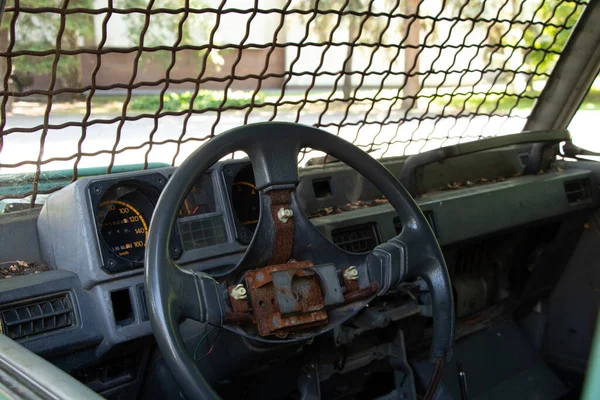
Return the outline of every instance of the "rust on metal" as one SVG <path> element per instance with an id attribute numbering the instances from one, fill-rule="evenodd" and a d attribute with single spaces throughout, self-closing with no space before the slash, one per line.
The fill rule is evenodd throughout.
<path id="1" fill-rule="evenodd" d="M 328 318 L 320 285 L 316 273 L 312 270 L 313 264 L 310 260 L 299 262 L 268 266 L 260 269 L 245 272 L 245 280 L 255 320 L 261 336 L 276 335 L 280 337 L 286 337 L 289 332 L 328 323 Z"/>
<path id="2" fill-rule="evenodd" d="M 346 303 L 354 302 L 355 301 L 362 300 L 371 296 L 375 294 L 379 290 L 379 285 L 374 281 L 368 286 L 362 289 L 359 289 L 355 291 L 344 294 L 344 299 Z"/>
<path id="3" fill-rule="evenodd" d="M 226 312 L 225 317 L 225 321 L 240 324 L 250 324 L 255 322 L 253 317 L 252 315 L 248 313 L 234 312 Z"/>
<path id="4" fill-rule="evenodd" d="M 347 279 L 344 273 L 349 267 L 347 267 L 342 270 L 342 276 L 344 284 L 344 293 L 347 294 L 351 292 L 355 292 L 355 291 L 359 290 L 359 285 L 358 280 Z"/>
<path id="5" fill-rule="evenodd" d="M 286 263 L 290 259 L 293 245 L 294 228 L 294 219 L 290 218 L 286 223 L 282 222 L 278 217 L 278 213 L 281 208 L 288 209 L 290 208 L 290 204 L 291 190 L 274 190 L 267 193 L 271 200 L 271 213 L 275 226 L 275 240 L 273 246 L 273 254 L 269 264 L 274 265 Z"/>
<path id="6" fill-rule="evenodd" d="M 230 295 L 229 296 L 229 297 L 234 313 L 246 313 L 250 311 L 250 307 L 248 301 L 248 299 L 236 299 Z M 236 286 L 237 285 L 231 285 L 230 287 L 229 285 L 227 292 L 231 293 L 232 291 Z"/>

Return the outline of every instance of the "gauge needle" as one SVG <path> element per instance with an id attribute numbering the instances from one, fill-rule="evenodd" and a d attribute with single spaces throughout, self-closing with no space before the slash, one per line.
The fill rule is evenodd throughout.
<path id="1" fill-rule="evenodd" d="M 198 210 L 199 208 L 199 205 L 197 205 L 194 209 L 192 213 L 193 216 Z"/>

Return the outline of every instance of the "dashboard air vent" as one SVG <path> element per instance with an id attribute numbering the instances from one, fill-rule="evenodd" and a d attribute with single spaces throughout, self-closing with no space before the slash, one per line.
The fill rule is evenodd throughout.
<path id="1" fill-rule="evenodd" d="M 564 187 L 567 198 L 568 204 L 576 204 L 591 200 L 591 185 L 589 177 L 584 179 L 579 179 L 565 182 Z"/>
<path id="2" fill-rule="evenodd" d="M 3 324 L 6 335 L 13 339 L 17 339 L 24 338 L 60 329 L 71 327 L 75 325 L 74 311 L 71 299 L 69 293 L 62 293 L 43 298 L 11 305 L 5 308 L 0 311 Z"/>
<path id="3" fill-rule="evenodd" d="M 370 251 L 381 242 L 377 224 L 373 223 L 360 225 L 345 228 L 335 229 L 331 232 L 333 243 L 342 249 L 351 253 L 360 253 Z"/>

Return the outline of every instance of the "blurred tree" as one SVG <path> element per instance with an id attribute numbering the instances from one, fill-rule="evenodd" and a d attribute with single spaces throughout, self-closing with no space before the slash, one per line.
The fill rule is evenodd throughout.
<path id="1" fill-rule="evenodd" d="M 16 27 L 17 35 L 14 50 L 44 51 L 56 49 L 56 42 L 61 22 L 60 13 L 45 13 L 41 14 L 20 12 L 17 19 Z M 65 26 L 60 45 L 63 50 L 84 47 L 95 47 L 96 41 L 93 16 L 88 13 L 74 13 L 66 15 Z M 144 46 L 172 46 L 177 38 L 178 27 L 184 13 L 176 14 L 164 14 L 152 16 L 149 28 L 144 36 Z M 45 75 L 50 73 L 55 57 L 54 54 L 42 57 L 22 56 L 13 58 L 13 65 L 11 74 L 16 76 L 19 81 L 26 82 L 34 75 Z M 69 87 L 74 88 L 82 86 L 82 55 L 71 56 L 62 54 L 57 67 L 57 87 Z M 204 41 L 208 38 L 214 22 L 204 14 L 189 14 L 183 27 L 181 44 L 197 44 Z M 19 0 L 20 8 L 40 8 L 44 7 L 55 8 L 95 8 L 95 0 Z M 124 15 L 127 37 L 122 44 L 128 42 L 135 46 L 140 44 L 140 37 L 145 21 L 144 15 L 139 12 Z M 191 8 L 206 8 L 204 1 L 184 0 L 156 0 L 152 8 L 181 9 L 188 3 Z M 147 8 L 150 0 L 115 0 L 114 8 Z M 171 51 L 159 51 L 144 59 L 151 62 L 170 60 Z M 7 35 L 8 29 L 13 13 L 8 11 L 3 17 L 2 34 Z M 218 51 L 212 50 L 208 60 L 215 65 L 221 65 L 223 61 Z M 6 8 L 14 7 L 15 0 L 8 0 Z M 199 50 L 196 55 L 204 55 Z"/>
<path id="2" fill-rule="evenodd" d="M 40 14 L 20 12 L 17 19 L 14 51 L 25 50 L 34 51 L 55 50 L 61 20 L 60 13 L 48 13 Z M 60 44 L 62 49 L 76 49 L 94 38 L 94 30 L 93 19 L 91 15 L 82 13 L 75 13 L 66 15 L 65 27 Z M 11 73 L 16 76 L 19 81 L 26 82 L 29 74 L 41 75 L 50 74 L 55 57 L 54 54 L 41 57 L 34 56 L 21 56 L 12 58 L 13 65 Z M 82 86 L 82 55 L 61 55 L 57 67 L 57 87 L 70 87 L 74 88 Z M 79 0 L 69 2 L 65 0 L 19 0 L 20 8 L 39 8 L 43 7 L 60 8 L 66 6 L 70 8 L 87 8 L 93 6 L 94 0 Z M 3 18 L 3 25 L 7 28 L 13 16 L 13 12 L 6 12 Z M 7 8 L 14 6 L 14 0 L 7 0 Z"/>
<path id="3" fill-rule="evenodd" d="M 540 77 L 539 74 L 549 74 L 553 69 L 569 37 L 573 27 L 577 22 L 586 5 L 575 2 L 559 0 L 545 0 L 539 7 L 534 18 L 544 24 L 529 25 L 525 30 L 522 39 L 518 42 L 508 40 L 507 44 L 524 46 L 534 49 L 529 51 L 523 51 L 524 72 L 533 74 L 527 89 L 532 89 L 533 82 L 540 79 L 546 80 L 546 77 Z"/>
<path id="4" fill-rule="evenodd" d="M 315 33 L 321 42 L 328 42 L 334 28 L 338 25 L 338 30 L 344 30 L 348 33 L 345 41 L 350 43 L 361 42 L 377 42 L 383 33 L 387 33 L 393 28 L 387 28 L 383 21 L 373 17 L 352 15 L 353 12 L 360 13 L 373 12 L 372 7 L 376 5 L 387 12 L 402 13 L 409 15 L 415 15 L 421 0 L 384 0 L 377 4 L 371 0 L 321 0 L 317 3 L 313 0 L 300 0 L 299 6 L 305 9 L 314 9 L 317 4 L 320 11 L 328 11 L 333 10 L 344 13 L 341 17 L 325 14 L 320 16 L 312 25 Z M 418 18 L 409 18 L 400 25 L 397 40 L 404 48 L 404 72 L 408 74 L 403 85 L 403 97 L 410 97 L 401 104 L 406 108 L 411 108 L 421 88 L 420 77 L 416 74 L 419 70 L 419 56 L 418 58 L 422 20 Z M 344 99 L 349 99 L 352 94 L 353 86 L 352 81 L 353 61 L 356 56 L 357 47 L 347 46 L 347 52 L 343 67 L 344 77 L 342 86 Z M 396 57 L 394 50 L 390 48 L 384 48 L 392 57 Z"/>
<path id="5" fill-rule="evenodd" d="M 489 46 L 483 49 L 483 55 L 490 68 L 506 67 L 523 73 L 521 77 L 528 75 L 526 82 L 527 89 L 531 90 L 534 83 L 539 80 L 546 80 L 545 74 L 550 74 L 571 33 L 572 28 L 578 20 L 585 6 L 583 3 L 561 0 L 539 0 L 523 3 L 517 0 L 488 0 L 484 2 L 471 4 L 468 0 L 455 0 L 454 4 L 463 18 L 486 19 L 491 22 L 485 23 L 479 22 L 480 26 L 488 29 L 485 41 Z M 506 81 L 512 85 L 517 84 L 519 80 L 509 74 L 505 74 L 499 81 Z M 512 24 L 497 21 L 498 19 L 526 21 L 526 23 Z"/>
<path id="6" fill-rule="evenodd" d="M 433 42 L 440 44 L 453 43 L 446 37 L 439 37 L 441 26 L 431 27 L 440 16 L 459 18 L 459 22 L 453 23 L 450 34 L 456 32 L 456 38 L 467 33 L 463 40 L 472 41 L 484 32 L 481 44 L 487 44 L 477 50 L 477 57 L 490 69 L 504 66 L 531 74 L 528 87 L 542 74 L 550 73 L 559 56 L 548 51 L 561 52 L 569 36 L 572 27 L 576 22 L 585 6 L 581 3 L 562 0 L 541 0 L 525 2 L 521 0 L 488 0 L 484 1 L 458 0 L 440 1 L 441 10 L 431 4 L 427 7 L 422 6 L 423 0 L 401 0 L 401 9 L 393 12 L 406 15 L 397 35 L 397 42 L 402 44 L 404 56 L 404 71 L 409 74 L 403 86 L 403 96 L 409 98 L 402 103 L 405 109 L 413 106 L 413 99 L 421 91 L 422 79 L 416 73 L 420 72 L 419 62 L 424 30 L 428 43 Z M 347 15 L 348 12 L 368 12 L 374 4 L 389 13 L 397 4 L 397 0 L 319 0 L 298 0 L 301 7 L 311 10 L 318 4 L 319 10 L 341 11 L 345 13 L 338 29 L 347 32 L 347 41 L 353 43 L 359 35 L 361 40 L 377 41 L 383 28 L 382 24 L 363 23 L 364 16 Z M 311 27 L 321 41 L 328 41 L 333 28 L 338 24 L 338 14 L 333 13 L 319 17 Z M 343 88 L 344 98 L 349 98 L 352 90 L 353 50 L 348 46 L 346 61 L 343 66 L 344 75 Z M 518 81 L 506 73 L 496 81 L 514 84 Z M 516 20 L 521 21 L 542 22 L 526 24 L 505 22 Z M 525 49 L 514 50 L 515 45 Z M 422 18 L 409 18 L 417 14 Z"/>
<path id="7" fill-rule="evenodd" d="M 0 90 L 4 91 L 4 87 L 3 89 L 5 75 L 7 68 L 7 62 L 6 57 L 0 57 Z M 8 29 L 4 28 L 0 30 L 0 51 L 3 52 L 7 50 L 8 42 Z M 6 106 L 6 111 L 9 112 L 12 110 L 13 97 L 9 97 Z M 0 22 L 0 26 L 3 26 L 1 20 Z M 0 101 L 2 101 L 1 97 Z"/>
<path id="8" fill-rule="evenodd" d="M 143 46 L 154 47 L 162 46 L 173 47 L 177 42 L 177 46 L 207 44 L 216 21 L 215 13 L 186 13 L 182 11 L 178 13 L 164 13 L 151 15 L 148 27 L 143 38 Z M 127 39 L 132 46 L 139 46 L 141 42 L 141 36 L 146 22 L 144 14 L 138 13 L 124 14 L 127 33 Z M 209 4 L 204 0 L 157 0 L 152 3 L 152 9 L 158 9 L 181 10 L 186 8 L 199 9 L 215 7 L 214 1 Z M 171 62 L 172 50 L 161 50 L 144 55 L 142 62 L 146 65 L 159 62 L 166 64 Z M 147 9 L 150 4 L 149 0 L 115 0 L 115 6 L 121 8 L 136 8 Z M 224 61 L 219 51 L 211 48 L 207 61 L 218 69 Z M 200 61 L 206 53 L 204 50 L 192 51 L 196 59 Z M 181 39 L 178 41 L 178 35 L 181 30 Z"/>

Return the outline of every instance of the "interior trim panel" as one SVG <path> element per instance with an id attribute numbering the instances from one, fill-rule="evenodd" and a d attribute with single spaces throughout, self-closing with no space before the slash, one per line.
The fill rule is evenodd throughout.
<path id="1" fill-rule="evenodd" d="M 131 262 L 127 268 L 111 271 L 104 268 L 101 234 L 114 234 L 117 230 L 111 230 L 120 218 L 110 219 L 110 225 L 97 218 L 103 194 L 90 194 L 97 187 L 110 188 L 123 182 L 153 181 L 158 195 L 173 172 L 173 167 L 148 171 L 132 172 L 81 179 L 50 196 L 37 218 L 37 233 L 41 255 L 37 251 L 37 238 L 29 239 L 33 256 L 42 258 L 50 265 L 50 271 L 14 279 L 0 279 L 0 311 L 14 304 L 30 304 L 33 300 L 57 293 L 70 293 L 76 323 L 70 327 L 18 339 L 19 343 L 42 356 L 52 358 L 81 349 L 83 359 L 86 350 L 98 358 L 108 355 L 119 346 L 141 338 L 150 338 L 152 334 L 144 291 L 143 263 Z M 445 246 L 565 216 L 597 207 L 600 201 L 595 181 L 590 171 L 574 168 L 537 175 L 524 176 L 449 190 L 426 193 L 416 201 L 432 226 L 441 245 Z M 227 176 L 227 171 L 239 171 L 248 166 L 246 159 L 217 163 L 210 171 L 212 196 L 209 200 L 201 193 L 192 199 L 194 206 L 183 212 L 180 222 L 208 221 L 209 225 L 200 224 L 199 233 L 186 233 L 194 236 L 183 238 L 179 229 L 173 242 L 183 250 L 178 256 L 178 262 L 197 270 L 207 271 L 216 276 L 238 262 L 246 249 L 245 227 L 253 224 L 252 207 L 237 211 L 229 199 L 239 190 L 246 197 L 239 203 L 252 204 L 252 188 L 250 182 L 247 190 L 235 187 L 235 177 Z M 402 229 L 391 206 L 381 200 L 378 204 L 345 212 L 312 218 L 312 222 L 324 236 L 348 251 L 357 251 L 392 238 Z M 297 193 L 305 213 L 309 214 L 333 205 L 378 199 L 380 195 L 355 172 L 342 164 L 317 166 L 301 170 Z M 36 214 L 29 211 L 13 213 L 0 228 L 4 230 L 17 230 L 13 225 L 24 224 L 31 226 Z M 372 233 L 372 242 L 361 242 L 350 235 L 356 226 Z M 181 245 L 182 240 L 195 240 L 198 247 L 190 250 Z M 398 160 L 390 160 L 388 168 L 395 170 L 401 165 Z M 15 251 L 21 257 L 24 253 L 22 240 Z M 215 215 L 222 219 L 223 223 L 213 224 Z M 128 216 L 135 210 L 142 216 L 141 210 L 129 207 Z M 127 247 L 127 243 L 114 242 L 113 246 Z M 117 206 L 112 212 L 120 212 Z"/>

